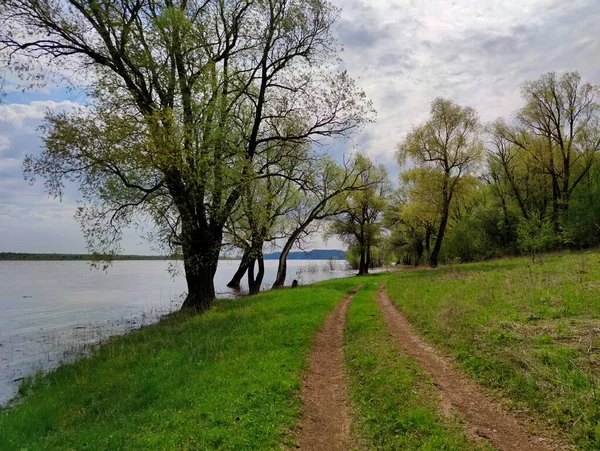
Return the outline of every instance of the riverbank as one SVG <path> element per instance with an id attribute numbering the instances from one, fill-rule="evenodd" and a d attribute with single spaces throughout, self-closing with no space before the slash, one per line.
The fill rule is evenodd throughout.
<path id="1" fill-rule="evenodd" d="M 23 402 L 0 415 L 0 449 L 19 449 L 24 446 L 30 449 L 113 449 L 272 449 L 291 440 L 289 432 L 297 421 L 300 403 L 297 397 L 306 357 L 310 351 L 313 336 L 335 304 L 357 282 L 353 277 L 310 286 L 266 292 L 240 300 L 221 300 L 206 314 L 190 317 L 180 313 L 171 314 L 158 323 L 109 340 L 92 356 L 61 367 L 49 374 L 22 386 Z"/>
<path id="2" fill-rule="evenodd" d="M 310 357 L 320 343 L 314 338 L 343 298 L 348 302 L 347 318 L 337 312 L 335 329 L 344 326 L 344 337 L 333 351 L 343 362 L 332 380 L 345 385 L 352 434 L 345 437 L 360 449 L 421 449 L 426 442 L 434 449 L 488 449 L 518 431 L 523 440 L 537 445 L 525 449 L 598 449 L 600 441 L 596 370 L 600 355 L 600 252 L 541 256 L 535 263 L 526 258 L 336 279 L 294 289 L 273 290 L 238 300 L 218 300 L 211 311 L 194 317 L 175 312 L 156 324 L 108 340 L 92 355 L 22 385 L 23 402 L 0 413 L 0 449 L 260 449 L 294 448 L 298 442 L 298 426 L 303 424 L 304 383 Z M 502 410 L 511 421 L 489 431 L 460 395 L 462 384 L 481 395 L 495 412 Z M 382 311 L 381 296 L 384 291 L 409 321 L 411 340 L 424 343 L 425 357 L 387 331 L 392 304 Z M 452 385 L 439 384 L 439 370 L 426 363 L 428 359 L 452 367 Z M 362 286 L 351 300 L 346 293 L 358 285 Z"/>
<path id="3" fill-rule="evenodd" d="M 0 407 L 16 394 L 19 380 L 37 371 L 48 371 L 64 361 L 73 361 L 91 346 L 105 339 L 154 322 L 163 315 L 178 310 L 185 296 L 186 284 L 182 274 L 171 274 L 173 262 L 159 261 L 116 261 L 105 271 L 91 269 L 86 261 L 0 261 L 0 386 Z M 288 265 L 288 285 L 294 277 L 302 284 L 352 274 L 342 270 L 345 262 L 333 262 L 333 272 L 329 261 L 291 261 Z M 236 298 L 240 293 L 225 286 L 237 269 L 239 261 L 221 261 L 215 279 L 218 297 Z M 266 270 L 264 288 L 269 288 L 276 276 L 277 261 L 265 262 Z"/>

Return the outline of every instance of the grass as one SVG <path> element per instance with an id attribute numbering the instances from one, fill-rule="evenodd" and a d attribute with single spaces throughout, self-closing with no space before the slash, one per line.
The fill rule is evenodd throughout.
<path id="1" fill-rule="evenodd" d="M 435 388 L 413 359 L 404 353 L 394 338 L 390 336 L 373 296 L 383 277 L 377 276 L 366 280 L 363 288 L 356 294 L 349 310 L 345 333 L 345 361 L 351 385 L 350 390 L 355 416 L 355 435 L 362 437 L 360 448 L 367 450 L 458 450 L 481 449 L 479 445 L 468 440 L 460 424 L 446 421 L 439 411 Z"/>
<path id="2" fill-rule="evenodd" d="M 277 449 L 292 442 L 289 432 L 297 422 L 300 414 L 300 379 L 316 332 L 335 305 L 358 282 L 355 278 L 336 280 L 292 290 L 278 290 L 239 300 L 219 301 L 213 310 L 198 316 L 173 315 L 160 323 L 109 340 L 90 356 L 72 364 L 65 365 L 46 375 L 27 382 L 21 387 L 26 397 L 18 405 L 0 412 L 0 449 L 42 449 L 79 450 L 133 449 L 256 450 Z"/>
<path id="3" fill-rule="evenodd" d="M 433 270 L 415 270 L 390 276 L 388 286 L 390 295 L 419 331 L 454 357 L 461 366 L 476 379 L 494 391 L 513 407 L 534 414 L 542 422 L 547 422 L 561 430 L 581 449 L 600 449 L 600 252 L 591 252 L 545 256 L 539 264 L 525 258 L 499 260 L 493 262 L 454 266 Z"/>
<path id="4" fill-rule="evenodd" d="M 410 270 L 395 274 L 331 280 L 293 290 L 277 290 L 238 300 L 219 301 L 208 313 L 196 316 L 173 314 L 157 324 L 108 340 L 88 357 L 22 383 L 23 401 L 0 412 L 0 450 L 170 449 L 221 450 L 263 450 L 294 446 L 293 430 L 299 420 L 301 380 L 316 332 L 333 308 L 355 284 L 364 283 L 349 309 L 345 340 L 345 364 L 349 374 L 351 400 L 354 407 L 354 430 L 362 449 L 468 450 L 482 446 L 466 438 L 462 425 L 441 415 L 437 395 L 429 379 L 388 333 L 373 298 L 378 283 L 387 277 L 389 294 L 421 333 L 455 358 L 460 366 L 510 405 L 564 432 L 579 449 L 600 449 L 600 252 L 546 256 L 536 264 L 525 258 L 466 265 L 454 265 L 434 270 Z"/>

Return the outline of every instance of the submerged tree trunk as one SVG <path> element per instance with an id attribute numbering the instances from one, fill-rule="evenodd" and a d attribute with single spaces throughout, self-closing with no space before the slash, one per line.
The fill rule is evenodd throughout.
<path id="1" fill-rule="evenodd" d="M 236 272 L 230 281 L 227 285 L 227 287 L 232 288 L 236 290 L 240 290 L 240 284 L 242 279 L 248 268 L 250 261 L 250 253 L 247 249 L 243 254 L 238 268 Z"/>
<path id="2" fill-rule="evenodd" d="M 262 255 L 255 259 L 251 259 L 248 268 L 248 276 L 249 294 L 256 294 L 260 292 L 260 290 L 264 276 L 264 259 Z M 254 272 L 255 262 L 258 262 L 258 272 L 255 279 Z"/>

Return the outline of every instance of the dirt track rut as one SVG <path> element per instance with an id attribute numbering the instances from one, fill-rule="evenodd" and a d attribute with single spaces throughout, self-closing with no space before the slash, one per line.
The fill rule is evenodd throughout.
<path id="1" fill-rule="evenodd" d="M 352 448 L 352 441 L 350 431 L 351 417 L 347 399 L 347 382 L 343 364 L 343 335 L 346 316 L 353 296 L 360 287 L 355 287 L 336 307 L 316 336 L 313 350 L 309 359 L 309 366 L 303 382 L 304 389 L 302 395 L 304 403 L 301 421 L 299 427 L 298 448 L 307 451 L 345 451 Z"/>
<path id="2" fill-rule="evenodd" d="M 385 290 L 385 284 L 382 284 L 377 294 L 377 301 L 390 332 L 400 343 L 404 349 L 429 375 L 440 392 L 445 412 L 456 411 L 465 422 L 470 433 L 474 436 L 486 439 L 500 450 L 528 451 L 533 450 L 541 451 L 563 449 L 570 449 L 566 446 L 558 444 L 548 438 L 529 433 L 524 426 L 524 422 L 504 409 L 501 405 L 489 398 L 478 384 L 454 369 L 451 363 L 423 341 L 413 330 L 401 311 L 393 305 Z"/>

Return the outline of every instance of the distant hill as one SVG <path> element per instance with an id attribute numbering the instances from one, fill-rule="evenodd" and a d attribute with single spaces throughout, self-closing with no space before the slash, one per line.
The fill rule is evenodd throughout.
<path id="1" fill-rule="evenodd" d="M 45 253 L 29 253 L 7 252 L 0 252 L 0 261 L 5 260 L 22 260 L 26 261 L 39 260 L 47 261 L 68 260 L 82 260 L 86 261 L 93 260 L 93 256 L 89 254 L 67 254 Z M 322 249 L 316 249 L 307 252 L 301 251 L 290 252 L 288 256 L 288 260 L 327 260 L 331 259 L 338 260 L 345 260 L 345 252 L 340 250 Z M 112 257 L 112 260 L 160 260 L 177 259 L 177 257 L 142 255 L 118 255 Z M 281 252 L 268 253 L 263 257 L 267 260 L 278 260 Z M 229 256 L 221 256 L 220 260 L 237 260 L 241 257 Z"/>
<path id="2" fill-rule="evenodd" d="M 290 252 L 288 255 L 288 260 L 327 260 L 331 259 L 338 260 L 345 260 L 345 252 L 341 250 L 325 249 L 316 249 L 309 251 L 300 251 Z M 279 259 L 281 252 L 275 252 L 273 253 L 265 254 L 264 257 L 265 260 L 274 260 Z"/>
<path id="3" fill-rule="evenodd" d="M 45 253 L 28 253 L 6 252 L 0 252 L 0 260 L 25 260 L 29 261 L 36 260 L 54 261 L 57 260 L 92 260 L 95 256 L 88 254 L 67 254 Z M 112 257 L 112 260 L 164 260 L 168 258 L 164 256 L 136 255 L 118 255 Z"/>

